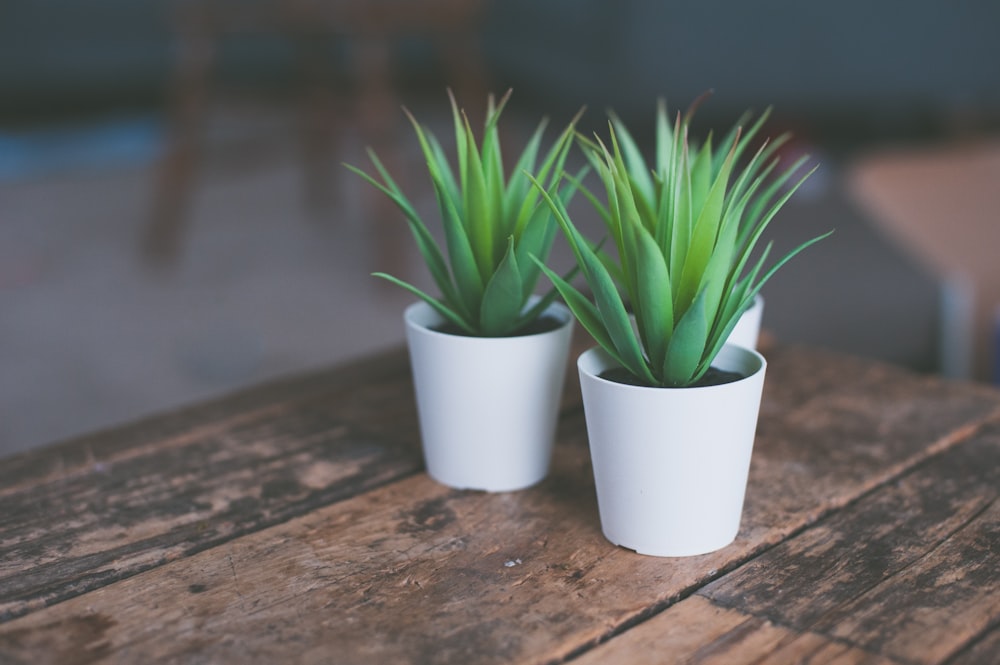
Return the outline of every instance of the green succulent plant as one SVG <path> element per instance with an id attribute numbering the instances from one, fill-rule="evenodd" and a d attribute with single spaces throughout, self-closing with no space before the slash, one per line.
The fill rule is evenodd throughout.
<path id="1" fill-rule="evenodd" d="M 592 301 L 566 280 L 540 264 L 580 323 L 603 349 L 645 386 L 680 387 L 695 384 L 708 370 L 744 311 L 748 309 L 765 282 L 792 257 L 828 234 L 816 237 L 794 248 L 766 270 L 771 243 L 751 262 L 751 257 L 766 226 L 815 168 L 789 187 L 788 183 L 804 164 L 806 157 L 769 179 L 778 162 L 773 153 L 788 136 L 766 143 L 742 166 L 738 166 L 742 154 L 767 117 L 765 112 L 745 135 L 740 126 L 752 117 L 746 113 L 714 150 L 711 133 L 701 146 L 689 138 L 689 124 L 700 99 L 671 126 L 663 102 L 657 108 L 654 168 L 650 168 L 622 122 L 613 115 L 609 123 L 610 148 L 599 139 L 580 141 L 606 190 L 607 205 L 586 189 L 582 190 L 600 214 L 617 251 L 617 260 L 594 248 L 576 228 L 560 199 L 548 195 L 535 181 L 566 236 L 591 293 Z M 636 324 L 633 329 L 626 303 L 630 303 Z"/>
<path id="2" fill-rule="evenodd" d="M 541 121 L 521 152 L 508 179 L 505 174 L 497 122 L 511 95 L 509 90 L 497 104 L 490 95 L 481 145 L 477 145 L 468 119 L 449 90 L 457 154 L 457 175 L 436 136 L 404 109 L 416 132 L 435 192 L 445 243 L 444 253 L 411 202 L 399 188 L 373 150 L 368 149 L 369 157 L 383 183 L 355 166 L 344 165 L 383 192 L 404 213 L 417 246 L 440 293 L 439 298 L 384 272 L 373 273 L 398 285 L 425 301 L 462 333 L 473 336 L 496 337 L 515 335 L 536 320 L 557 295 L 554 290 L 529 308 L 528 300 L 533 294 L 558 230 L 551 209 L 541 201 L 540 192 L 565 208 L 576 189 L 572 179 L 561 179 L 567 156 L 572 146 L 577 115 L 538 162 L 546 120 Z M 532 186 L 532 178 L 542 189 Z"/>

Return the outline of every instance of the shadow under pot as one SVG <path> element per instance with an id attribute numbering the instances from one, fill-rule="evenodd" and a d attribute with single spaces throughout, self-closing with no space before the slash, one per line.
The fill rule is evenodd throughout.
<path id="1" fill-rule="evenodd" d="M 541 316 L 553 325 L 539 333 L 507 337 L 475 337 L 443 332 L 445 320 L 422 300 L 408 307 L 404 315 L 419 418 L 423 452 L 428 474 L 436 481 L 454 488 L 501 492 L 522 489 L 540 482 L 548 473 L 566 369 L 573 322 L 569 309 L 555 302 Z"/>
<path id="2" fill-rule="evenodd" d="M 658 388 L 629 385 L 602 378 L 601 373 L 619 367 L 601 348 L 593 348 L 580 355 L 578 365 L 602 530 L 607 540 L 642 554 L 670 557 L 703 554 L 722 548 L 734 540 L 739 529 L 767 361 L 756 351 L 728 344 L 719 353 L 712 366 L 744 377 L 725 384 L 683 388 Z"/>

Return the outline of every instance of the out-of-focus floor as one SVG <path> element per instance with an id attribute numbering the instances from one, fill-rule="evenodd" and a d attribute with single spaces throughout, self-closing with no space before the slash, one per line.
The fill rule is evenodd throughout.
<path id="1" fill-rule="evenodd" d="M 193 401 L 280 374 L 313 369 L 401 342 L 400 314 L 408 296 L 369 276 L 374 269 L 411 272 L 410 266 L 382 265 L 375 256 L 375 226 L 367 223 L 361 188 L 338 176 L 336 205 L 325 211 L 310 211 L 303 201 L 301 160 L 287 118 L 267 110 L 247 123 L 240 136 L 212 143 L 198 175 L 180 251 L 173 265 L 152 265 L 139 250 L 150 213 L 155 166 L 151 160 L 89 165 L 0 183 L 0 448 L 6 453 Z M 253 144 L 253 157 L 247 160 L 243 144 Z M 355 160 L 361 149 L 345 143 Z"/>
<path id="2" fill-rule="evenodd" d="M 0 179 L 0 455 L 103 428 L 285 374 L 313 370 L 402 343 L 401 313 L 411 296 L 369 275 L 379 269 L 428 284 L 400 218 L 338 162 L 364 163 L 363 147 L 349 127 L 341 131 L 330 182 L 332 200 L 326 209 L 312 211 L 305 203 L 303 166 L 293 114 L 279 106 L 219 108 L 210 127 L 180 252 L 174 264 L 154 267 L 140 253 L 140 240 L 150 213 L 156 151 L 117 159 L 80 160 L 71 168 L 50 168 Z M 779 340 L 823 345 L 928 370 L 933 367 L 935 284 L 881 238 L 844 198 L 841 160 L 828 160 L 821 177 L 781 213 L 773 225 L 779 249 L 833 227 L 836 235 L 791 264 L 768 285 L 764 324 Z M 402 178 L 431 218 L 434 208 L 414 139 L 402 127 L 398 163 L 407 165 Z M 447 109 L 443 97 L 419 108 L 447 139 Z M 564 248 L 558 249 L 556 263 L 569 261 Z"/>

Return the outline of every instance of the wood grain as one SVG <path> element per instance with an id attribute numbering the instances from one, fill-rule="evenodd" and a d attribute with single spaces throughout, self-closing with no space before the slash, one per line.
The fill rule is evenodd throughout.
<path id="1" fill-rule="evenodd" d="M 274 382 L 207 403 L 9 459 L 0 464 L 0 622 L 5 621 L 242 535 L 423 469 L 407 354 L 397 350 L 331 370 Z M 568 387 L 563 404 L 570 406 L 579 403 L 579 389 Z M 576 350 L 590 343 L 584 335 L 573 338 Z"/>
<path id="2" fill-rule="evenodd" d="M 572 662 L 576 665 L 604 665 L 608 663 L 626 663 L 630 665 L 659 665 L 663 663 L 713 665 L 748 665 L 760 663 L 807 663 L 811 665 L 888 665 L 898 662 L 814 633 L 802 633 L 740 611 L 719 606 L 700 596 L 692 596 L 678 603 L 652 619 L 593 649 Z"/>
<path id="3" fill-rule="evenodd" d="M 852 486 L 865 492 L 895 477 L 917 461 L 948 448 L 974 433 L 983 423 L 997 416 L 997 391 L 985 385 L 945 381 L 929 375 L 917 375 L 893 366 L 816 350 L 779 346 L 768 355 L 769 363 L 750 476 L 750 487 L 757 495 L 768 494 L 763 504 L 778 514 L 803 510 L 800 497 L 812 495 L 818 482 L 830 488 L 819 508 L 827 510 L 844 506 L 834 488 Z M 757 504 L 749 502 L 744 516 L 754 522 L 765 522 L 751 515 Z M 761 475 L 765 473 L 784 476 L 781 483 L 774 483 Z M 817 520 L 820 512 L 810 513 L 808 522 Z"/>
<path id="4" fill-rule="evenodd" d="M 301 397 L 324 393 L 341 394 L 355 386 L 362 386 L 396 379 L 405 368 L 407 356 L 401 348 L 323 371 L 276 380 L 232 394 L 147 418 L 115 428 L 97 432 L 3 459 L 0 465 L 0 497 L 23 491 L 33 491 L 38 485 L 77 475 L 90 474 L 96 465 L 111 464 L 119 459 L 158 452 L 164 448 L 208 432 L 219 432 L 244 420 L 282 411 Z"/>
<path id="5" fill-rule="evenodd" d="M 201 408 L 126 428 L 126 433 L 66 444 L 38 454 L 39 462 L 16 460 L 12 467 L 36 473 L 34 484 L 23 481 L 0 498 L 0 620 L 8 619 L 192 553 L 420 470 L 422 466 L 410 381 L 404 357 L 373 363 L 370 370 L 307 378 L 305 386 L 279 384 Z"/>
<path id="6" fill-rule="evenodd" d="M 800 632 L 812 632 L 909 663 L 938 663 L 968 647 L 1000 620 L 1000 427 L 993 424 L 971 439 L 921 464 L 914 470 L 768 552 L 699 592 L 721 606 L 746 612 Z"/>
<path id="7" fill-rule="evenodd" d="M 949 661 L 949 665 L 996 665 L 1000 651 L 1000 622 L 989 631 Z"/>
<path id="8" fill-rule="evenodd" d="M 996 392 L 940 382 L 837 356 L 792 350 L 773 354 L 742 529 L 735 544 L 711 555 L 682 559 L 646 558 L 610 545 L 600 534 L 582 414 L 571 408 L 562 418 L 553 472 L 543 484 L 521 493 L 493 494 L 449 491 L 419 473 L 371 488 L 355 488 L 356 495 L 194 553 L 186 553 L 127 579 L 97 585 L 92 591 L 0 625 L 0 660 L 7 662 L 255 662 L 453 663 L 548 663 L 569 659 L 645 620 L 909 468 L 969 437 L 997 408 Z M 842 652 L 830 638 L 804 637 L 803 647 L 833 656 Z"/>

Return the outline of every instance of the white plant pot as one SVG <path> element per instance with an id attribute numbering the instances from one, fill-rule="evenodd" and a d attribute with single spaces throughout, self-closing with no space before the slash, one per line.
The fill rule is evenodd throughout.
<path id="1" fill-rule="evenodd" d="M 743 374 L 746 378 L 723 385 L 688 388 L 652 388 L 627 385 L 600 378 L 602 371 L 618 366 L 602 349 L 594 348 L 581 355 L 578 364 L 602 529 L 609 541 L 643 554 L 659 556 L 687 556 L 715 551 L 732 542 L 738 534 L 767 361 L 756 351 L 727 344 L 716 357 L 715 367 Z"/>
<path id="2" fill-rule="evenodd" d="M 433 330 L 445 321 L 424 301 L 408 306 L 404 316 L 418 409 L 424 457 L 430 477 L 453 488 L 501 492 L 524 488 L 539 482 L 547 475 L 567 363 L 573 320 L 569 310 L 555 302 L 545 312 L 561 321 L 558 329 L 519 337 L 487 338 L 449 334 Z"/>
<path id="3" fill-rule="evenodd" d="M 756 350 L 760 331 L 765 299 L 758 293 L 751 308 L 744 312 L 728 338 L 726 343 L 749 349 Z"/>

